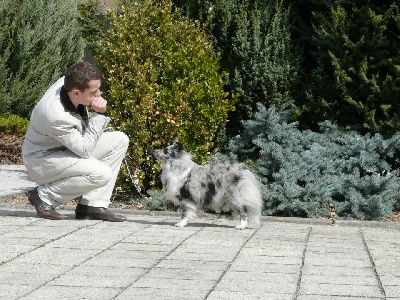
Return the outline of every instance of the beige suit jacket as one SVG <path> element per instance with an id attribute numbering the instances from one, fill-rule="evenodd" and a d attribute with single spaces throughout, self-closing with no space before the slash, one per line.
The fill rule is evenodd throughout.
<path id="1" fill-rule="evenodd" d="M 103 115 L 93 112 L 88 120 L 84 120 L 78 112 L 73 112 L 66 109 L 60 99 L 60 90 L 64 83 L 64 77 L 62 77 L 48 89 L 46 93 L 36 105 L 32 112 L 29 125 L 22 148 L 22 152 L 25 165 L 32 180 L 39 184 L 48 183 L 48 179 L 56 175 L 77 162 L 77 159 L 84 159 L 89 158 L 96 146 L 98 140 L 111 119 Z"/>

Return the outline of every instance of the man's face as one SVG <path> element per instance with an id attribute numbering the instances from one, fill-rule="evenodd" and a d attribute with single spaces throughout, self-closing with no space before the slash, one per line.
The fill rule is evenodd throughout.
<path id="1" fill-rule="evenodd" d="M 101 84 L 101 80 L 90 80 L 88 84 L 88 88 L 86 88 L 83 92 L 79 91 L 79 104 L 82 104 L 87 106 L 90 105 L 93 100 L 101 95 L 100 88 Z"/>

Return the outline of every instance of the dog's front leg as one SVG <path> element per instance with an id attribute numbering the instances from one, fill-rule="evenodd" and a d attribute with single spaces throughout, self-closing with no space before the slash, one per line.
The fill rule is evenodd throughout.
<path id="1" fill-rule="evenodd" d="M 239 212 L 240 216 L 241 224 L 236 226 L 235 228 L 239 230 L 242 230 L 246 228 L 248 224 L 248 220 L 247 211 L 246 207 L 242 207 Z"/>
<path id="2" fill-rule="evenodd" d="M 192 207 L 187 203 L 183 201 L 182 200 L 180 204 L 181 216 L 181 221 L 174 225 L 177 227 L 184 227 L 188 224 L 189 220 L 190 219 L 194 217 L 196 213 L 196 207 Z"/>
<path id="3" fill-rule="evenodd" d="M 181 221 L 175 224 L 176 227 L 184 227 L 188 224 L 189 218 L 188 220 L 187 210 L 186 206 L 181 203 L 180 207 L 181 215 Z"/>

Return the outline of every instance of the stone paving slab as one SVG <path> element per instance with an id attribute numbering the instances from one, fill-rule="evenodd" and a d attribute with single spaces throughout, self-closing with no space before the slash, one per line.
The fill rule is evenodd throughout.
<path id="1" fill-rule="evenodd" d="M 60 211 L 68 216 L 66 220 L 54 221 L 37 218 L 36 213 L 30 205 L 1 204 L 1 200 L 24 194 L 35 187 L 23 166 L 0 166 L 0 299 L 26 299 L 30 300 L 55 299 L 130 299 L 156 300 L 181 299 L 222 300 L 226 299 L 319 300 L 400 299 L 400 227 L 399 223 L 337 221 L 338 226 L 331 226 L 328 220 L 265 217 L 260 228 L 238 231 L 234 229 L 238 222 L 203 214 L 185 228 L 173 227 L 180 217 L 174 213 L 154 213 L 123 210 L 119 211 L 128 217 L 128 222 L 118 223 L 74 219 L 73 207 L 63 206 Z"/>
<path id="2" fill-rule="evenodd" d="M 5 199 L 5 198 L 17 195 L 21 195 L 33 189 L 37 185 L 31 181 L 26 171 L 26 168 L 22 165 L 0 165 L 0 199 Z"/>
<path id="3" fill-rule="evenodd" d="M 173 226 L 179 218 L 178 214 L 148 213 L 135 213 L 125 210 L 119 211 L 128 217 L 128 222 L 114 223 L 90 220 L 74 220 L 72 208 L 65 207 L 60 211 L 68 216 L 66 220 L 55 221 L 38 218 L 30 205 L 0 205 L 0 299 L 23 299 L 27 300 L 58 299 L 141 299 L 145 300 L 188 299 L 216 300 L 225 299 L 266 299 L 317 300 L 400 299 L 400 226 L 396 223 L 358 222 L 338 222 L 338 226 L 331 226 L 328 220 L 281 218 L 263 218 L 262 227 L 240 231 L 234 229 L 238 221 L 219 219 L 215 216 L 197 219 L 186 228 L 177 228 Z"/>

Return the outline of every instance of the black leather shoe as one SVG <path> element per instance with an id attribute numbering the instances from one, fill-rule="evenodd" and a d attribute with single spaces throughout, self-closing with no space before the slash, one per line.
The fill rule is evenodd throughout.
<path id="1" fill-rule="evenodd" d="M 34 206 L 38 215 L 39 216 L 48 219 L 56 220 L 60 220 L 65 218 L 65 216 L 56 212 L 54 208 L 50 205 L 41 200 L 38 194 L 37 187 L 33 190 L 32 190 L 28 198 L 29 202 Z"/>
<path id="2" fill-rule="evenodd" d="M 88 206 L 87 205 L 83 205 L 79 203 L 76 207 L 75 214 L 76 219 L 88 219 L 101 220 L 115 222 L 122 222 L 127 220 L 127 218 L 121 215 L 118 215 L 111 212 L 105 208 Z"/>

